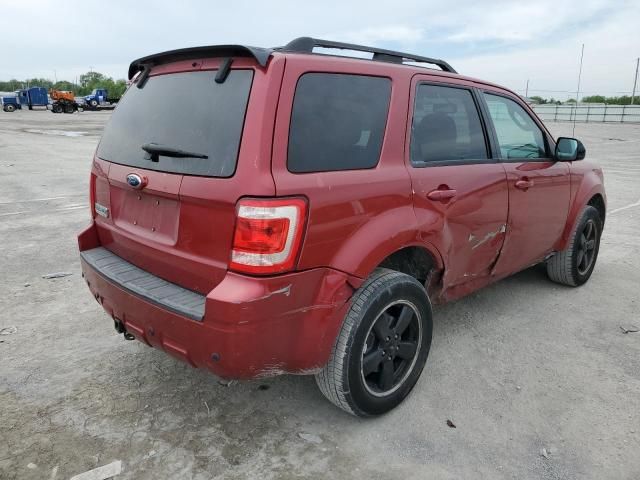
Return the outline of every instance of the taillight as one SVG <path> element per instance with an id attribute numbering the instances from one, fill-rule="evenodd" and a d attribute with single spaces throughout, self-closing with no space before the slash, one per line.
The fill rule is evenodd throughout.
<path id="1" fill-rule="evenodd" d="M 90 178 L 89 193 L 89 197 L 90 209 L 92 218 L 95 218 L 96 214 L 95 208 L 96 198 L 96 175 L 91 171 Z"/>
<path id="2" fill-rule="evenodd" d="M 235 271 L 256 274 L 267 274 L 284 272 L 293 268 L 300 249 L 307 210 L 307 202 L 301 198 L 284 198 L 282 199 L 243 199 L 238 202 L 236 224 L 231 255 L 230 268 Z"/>

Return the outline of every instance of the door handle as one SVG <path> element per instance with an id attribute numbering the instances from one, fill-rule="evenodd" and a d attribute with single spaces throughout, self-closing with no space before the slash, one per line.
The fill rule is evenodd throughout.
<path id="1" fill-rule="evenodd" d="M 431 191 L 427 194 L 427 198 L 431 200 L 438 201 L 444 201 L 452 198 L 457 195 L 457 191 L 454 189 L 438 189 Z"/>
<path id="2" fill-rule="evenodd" d="M 515 182 L 515 187 L 522 190 L 526 190 L 534 186 L 534 182 L 530 180 L 525 177 L 525 178 L 519 180 Z"/>

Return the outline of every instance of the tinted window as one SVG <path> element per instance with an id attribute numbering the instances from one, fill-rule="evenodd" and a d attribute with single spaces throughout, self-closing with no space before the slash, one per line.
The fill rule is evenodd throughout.
<path id="1" fill-rule="evenodd" d="M 100 158 L 121 164 L 166 172 L 219 177 L 228 177 L 234 174 L 253 74 L 252 70 L 232 70 L 223 84 L 214 82 L 216 71 L 180 73 L 150 77 L 142 90 L 132 86 L 126 93 L 116 108 L 100 142 L 98 153 Z M 192 158 L 177 158 L 160 155 L 157 163 L 147 160 L 141 146 L 148 143 L 156 143 L 183 150 L 207 155 L 208 159 Z"/>
<path id="2" fill-rule="evenodd" d="M 391 86 L 390 80 L 385 78 L 340 74 L 311 73 L 303 75 L 299 80 L 296 89 L 293 107 L 289 138 L 288 157 L 288 169 L 296 173 L 372 168 L 377 164 L 380 154 L 388 110 Z"/>
<path id="3" fill-rule="evenodd" d="M 411 159 L 414 164 L 422 164 L 429 162 L 487 159 L 487 152 L 485 139 L 479 115 L 474 101 L 471 92 L 465 89 L 424 84 L 420 84 L 417 88 L 412 126 L 411 151 Z"/>
<path id="4" fill-rule="evenodd" d="M 485 93 L 485 97 L 496 132 L 501 153 L 501 157 L 509 159 L 516 158 L 542 158 L 547 156 L 544 137 L 540 129 L 523 108 L 514 101 L 504 97 Z"/>

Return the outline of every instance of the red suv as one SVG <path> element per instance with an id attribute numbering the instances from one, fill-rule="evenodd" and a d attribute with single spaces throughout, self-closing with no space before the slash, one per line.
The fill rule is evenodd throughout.
<path id="1" fill-rule="evenodd" d="M 427 360 L 432 336 L 432 304 L 453 300 L 537 263 L 545 262 L 550 279 L 574 287 L 586 283 L 594 269 L 604 222 L 606 202 L 601 168 L 582 160 L 586 151 L 578 139 L 554 138 L 522 99 L 508 89 L 457 74 L 447 62 L 410 54 L 303 37 L 274 50 L 232 45 L 182 49 L 136 59 L 128 69 L 132 84 L 107 125 L 91 166 L 90 189 L 93 222 L 78 238 L 84 278 L 96 299 L 113 319 L 117 331 L 224 378 L 247 379 L 282 374 L 314 374 L 322 393 L 338 407 L 358 416 L 379 415 L 398 405 L 414 386 Z M 337 49 L 356 51 L 369 59 L 330 55 Z"/>

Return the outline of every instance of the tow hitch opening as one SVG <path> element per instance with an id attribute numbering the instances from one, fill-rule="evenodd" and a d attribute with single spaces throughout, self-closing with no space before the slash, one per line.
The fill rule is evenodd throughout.
<path id="1" fill-rule="evenodd" d="M 117 333 L 122 334 L 126 340 L 135 340 L 135 336 L 128 332 L 127 332 L 123 322 L 118 319 L 114 318 L 114 327 Z"/>

